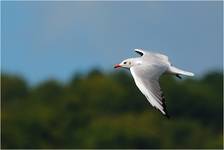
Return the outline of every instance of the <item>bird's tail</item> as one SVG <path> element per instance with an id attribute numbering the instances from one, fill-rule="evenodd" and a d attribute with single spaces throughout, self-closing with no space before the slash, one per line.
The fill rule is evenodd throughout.
<path id="1" fill-rule="evenodd" d="M 194 73 L 182 70 L 177 68 L 173 66 L 169 66 L 171 67 L 169 68 L 168 72 L 172 74 L 183 75 L 190 76 L 194 76 Z"/>

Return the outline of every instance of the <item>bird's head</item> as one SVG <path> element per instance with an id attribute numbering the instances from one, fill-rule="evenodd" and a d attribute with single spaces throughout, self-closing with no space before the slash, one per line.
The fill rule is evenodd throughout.
<path id="1" fill-rule="evenodd" d="M 136 64 L 136 60 L 135 62 L 133 58 L 131 58 L 123 60 L 120 64 L 116 64 L 115 63 L 114 68 L 120 68 L 120 67 L 129 69 L 130 68 Z"/>

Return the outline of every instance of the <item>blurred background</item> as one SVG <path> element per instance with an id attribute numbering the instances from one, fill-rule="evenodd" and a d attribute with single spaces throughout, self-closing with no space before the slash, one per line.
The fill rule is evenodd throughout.
<path id="1" fill-rule="evenodd" d="M 61 2 L 11 2 L 2 1 L 1 6 L 1 148 L 8 148 L 152 148 L 223 148 L 223 34 L 223 1 L 211 1 L 201 2 L 191 1 L 185 2 L 177 1 L 113 2 L 77 2 L 73 1 Z M 170 115 L 170 119 L 163 117 L 160 112 L 152 107 L 137 88 L 129 72 L 125 70 L 113 70 L 113 64 L 120 63 L 123 59 L 138 56 L 133 52 L 133 48 L 142 48 L 168 55 L 172 63 L 176 66 L 195 73 L 195 77 L 180 80 L 170 76 L 163 76 L 160 81 L 166 100 L 167 108 Z"/>

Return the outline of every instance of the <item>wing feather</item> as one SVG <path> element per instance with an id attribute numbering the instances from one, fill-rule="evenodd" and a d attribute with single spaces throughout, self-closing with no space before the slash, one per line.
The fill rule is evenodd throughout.
<path id="1" fill-rule="evenodd" d="M 159 57 L 160 60 L 165 62 L 169 62 L 169 60 L 168 56 L 164 55 L 164 54 L 152 52 L 150 51 L 146 51 L 142 49 L 135 49 L 133 50 L 141 56 L 147 57 L 153 59 L 158 59 Z"/>
<path id="2" fill-rule="evenodd" d="M 165 66 L 153 64 L 149 65 L 145 65 L 135 66 L 130 68 L 131 73 L 133 76 L 135 82 L 140 91 L 144 94 L 152 106 L 160 110 L 163 114 L 167 116 L 167 112 L 165 102 L 165 100 L 159 84 L 159 77 L 166 71 L 167 67 Z"/>

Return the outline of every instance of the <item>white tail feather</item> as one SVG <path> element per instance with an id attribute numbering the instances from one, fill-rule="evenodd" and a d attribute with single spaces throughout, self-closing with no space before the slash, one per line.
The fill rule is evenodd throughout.
<path id="1" fill-rule="evenodd" d="M 177 74 L 189 76 L 194 76 L 194 73 L 182 70 L 177 68 L 173 66 L 170 66 L 168 72 L 172 74 Z"/>

